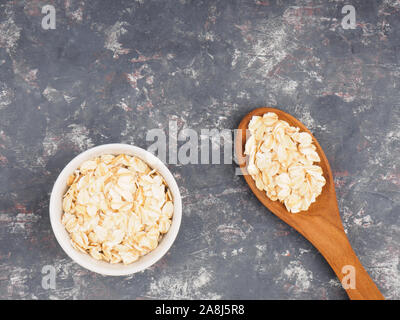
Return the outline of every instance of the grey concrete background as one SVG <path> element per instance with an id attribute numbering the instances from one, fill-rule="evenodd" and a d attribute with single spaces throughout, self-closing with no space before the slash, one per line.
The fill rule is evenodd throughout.
<path id="1" fill-rule="evenodd" d="M 144 272 L 127 277 L 106 277 L 87 271 L 70 260 L 58 245 L 50 227 L 48 209 L 50 190 L 61 169 L 77 154 L 92 146 L 112 142 L 128 143 L 147 148 L 146 133 L 155 127 L 168 131 L 168 121 L 177 120 L 180 129 L 234 129 L 247 112 L 261 106 L 275 106 L 297 117 L 311 129 L 326 152 L 334 172 L 337 194 L 344 225 L 356 253 L 387 299 L 400 299 L 399 231 L 400 171 L 399 160 L 400 98 L 400 2 L 395 0 L 373 1 L 276 1 L 270 0 L 170 1 L 145 0 L 127 1 L 96 1 L 82 0 L 30 1 L 0 1 L 0 299 L 203 299 L 347 299 L 346 295 L 328 265 L 314 248 L 295 231 L 280 221 L 258 202 L 240 176 L 235 176 L 235 165 L 169 165 L 181 189 L 184 209 L 180 234 L 170 252 L 158 263 Z M 56 30 L 42 30 L 41 6 L 52 3 L 56 9 Z M 357 28 L 352 31 L 341 28 L 342 8 L 346 3 L 356 7 Z M 41 284 L 44 265 L 54 266 L 57 272 L 56 289 L 44 290 Z"/>

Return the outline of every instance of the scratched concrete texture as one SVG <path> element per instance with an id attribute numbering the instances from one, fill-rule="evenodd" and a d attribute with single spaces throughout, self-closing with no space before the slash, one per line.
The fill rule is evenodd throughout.
<path id="1" fill-rule="evenodd" d="M 169 164 L 183 195 L 183 219 L 179 235 L 168 254 L 148 270 L 127 277 L 107 277 L 90 272 L 73 262 L 58 245 L 50 226 L 48 207 L 51 188 L 60 171 L 74 156 L 93 146 L 113 142 L 127 143 L 147 148 L 154 142 L 145 138 L 149 130 L 159 128 L 168 133 L 168 121 L 176 121 L 179 129 L 191 128 L 200 134 L 201 129 L 234 129 L 245 114 L 255 108 L 265 106 L 277 107 L 297 117 L 311 129 L 327 154 L 334 173 L 338 201 L 346 232 L 362 263 L 387 299 L 400 299 L 399 229 L 400 193 L 400 2 L 393 0 L 377 1 L 234 0 L 226 1 L 173 0 L 99 1 L 80 0 L 30 1 L 0 1 L 0 299 L 348 299 L 329 266 L 313 246 L 259 203 L 241 176 L 235 175 L 236 164 Z M 56 30 L 43 30 L 41 7 L 50 3 L 56 8 Z M 343 30 L 341 8 L 350 3 L 356 8 L 356 29 Z M 48 264 L 56 269 L 56 289 L 42 288 L 42 268 Z"/>

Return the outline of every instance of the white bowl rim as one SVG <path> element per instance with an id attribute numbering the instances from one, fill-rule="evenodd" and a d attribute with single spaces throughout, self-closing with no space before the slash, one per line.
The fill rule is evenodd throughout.
<path id="1" fill-rule="evenodd" d="M 177 184 L 172 174 L 163 162 L 149 151 L 133 145 L 118 143 L 112 143 L 95 146 L 79 154 L 75 157 L 66 165 L 57 178 L 52 189 L 49 207 L 50 221 L 55 236 L 58 242 L 67 255 L 74 261 L 83 267 L 91 271 L 105 275 L 120 276 L 132 274 L 144 270 L 154 264 L 165 255 L 172 245 L 176 238 L 180 227 L 182 216 L 182 202 L 180 192 Z M 164 178 L 172 194 L 174 202 L 174 213 L 170 229 L 163 237 L 156 249 L 141 257 L 137 261 L 125 266 L 121 263 L 113 264 L 103 261 L 99 261 L 87 254 L 82 253 L 73 248 L 70 242 L 70 236 L 61 222 L 62 210 L 62 197 L 67 189 L 67 179 L 84 161 L 92 159 L 101 154 L 124 154 L 136 156 L 144 161 L 151 167 L 157 170 Z"/>

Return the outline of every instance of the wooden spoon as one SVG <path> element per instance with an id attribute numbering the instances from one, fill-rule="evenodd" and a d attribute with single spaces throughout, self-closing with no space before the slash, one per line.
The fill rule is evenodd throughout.
<path id="1" fill-rule="evenodd" d="M 325 258 L 332 268 L 341 282 L 345 275 L 344 283 L 349 285 L 344 286 L 350 299 L 365 300 L 385 299 L 384 298 L 358 259 L 352 248 L 344 231 L 339 212 L 331 169 L 328 161 L 321 147 L 318 142 L 305 125 L 292 116 L 278 109 L 264 107 L 256 109 L 245 116 L 240 123 L 239 128 L 239 132 L 236 137 L 235 144 L 236 154 L 245 179 L 251 189 L 259 200 L 273 213 L 282 220 L 295 229 L 313 244 Z M 280 120 L 284 120 L 292 126 L 299 127 L 301 131 L 307 132 L 311 135 L 321 161 L 319 164 L 322 168 L 326 183 L 321 193 L 307 211 L 303 211 L 293 214 L 287 211 L 284 205 L 278 201 L 273 201 L 268 198 L 265 191 L 261 191 L 257 188 L 254 179 L 247 173 L 246 166 L 246 158 L 244 151 L 246 140 L 246 132 L 249 122 L 253 116 L 261 116 L 268 112 L 273 112 L 277 114 Z M 355 288 L 352 288 L 352 281 L 347 282 L 353 269 L 355 277 Z"/>

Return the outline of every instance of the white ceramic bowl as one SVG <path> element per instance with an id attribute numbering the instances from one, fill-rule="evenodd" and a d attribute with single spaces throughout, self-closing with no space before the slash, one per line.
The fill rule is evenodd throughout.
<path id="1" fill-rule="evenodd" d="M 141 148 L 125 144 L 107 144 L 92 148 L 80 154 L 70 161 L 60 174 L 57 179 L 52 190 L 49 207 L 51 226 L 58 242 L 69 257 L 83 267 L 92 271 L 105 275 L 119 276 L 131 274 L 144 270 L 158 261 L 171 247 L 178 233 L 180 227 L 182 215 L 182 205 L 180 192 L 176 182 L 173 176 L 162 161 L 149 152 Z M 67 179 L 84 161 L 92 159 L 103 154 L 125 154 L 138 157 L 144 161 L 151 167 L 155 169 L 162 175 L 171 191 L 174 202 L 174 212 L 170 229 L 163 237 L 156 249 L 141 257 L 135 262 L 128 265 L 123 265 L 122 263 L 112 264 L 94 259 L 90 255 L 82 253 L 73 248 L 70 242 L 70 236 L 61 222 L 62 212 L 62 200 L 67 188 Z"/>

